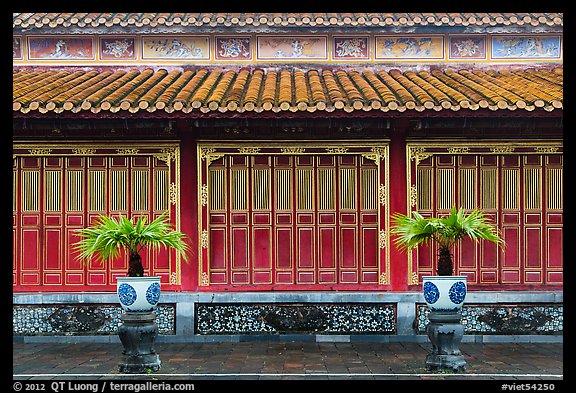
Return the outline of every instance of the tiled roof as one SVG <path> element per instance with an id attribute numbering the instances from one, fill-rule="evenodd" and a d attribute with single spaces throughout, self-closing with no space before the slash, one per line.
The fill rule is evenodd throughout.
<path id="1" fill-rule="evenodd" d="M 367 26 L 398 26 L 447 25 L 452 26 L 485 25 L 546 25 L 550 26 L 563 25 L 563 13 L 558 13 L 13 13 L 13 28 L 73 26 L 73 27 L 124 26 L 212 26 Z"/>
<path id="2" fill-rule="evenodd" d="M 550 111 L 563 108 L 563 67 L 553 68 L 528 67 L 520 69 L 485 68 L 408 70 L 373 68 L 342 68 L 338 69 L 316 68 L 303 69 L 298 67 L 266 68 L 209 69 L 205 67 L 189 69 L 105 69 L 101 70 L 69 69 L 53 69 L 41 70 L 30 68 L 15 69 L 13 73 L 13 111 L 27 113 L 31 111 L 60 113 L 66 111 L 78 112 L 85 111 L 174 112 L 250 112 L 347 111 L 432 111 L 488 108 L 492 110 L 504 109 L 529 111 L 539 108 Z"/>

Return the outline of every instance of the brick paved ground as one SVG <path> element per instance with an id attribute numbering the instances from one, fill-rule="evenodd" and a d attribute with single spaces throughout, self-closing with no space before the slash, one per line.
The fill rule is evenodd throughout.
<path id="1" fill-rule="evenodd" d="M 13 343 L 13 378 L 18 380 L 31 379 L 154 379 L 158 380 L 177 379 L 400 379 L 460 379 L 563 380 L 563 344 L 519 343 L 487 344 L 463 343 L 460 348 L 468 364 L 465 373 L 453 374 L 428 372 L 425 367 L 425 359 L 430 350 L 430 343 L 327 343 L 305 342 L 238 342 L 234 343 L 185 343 L 155 344 L 162 362 L 162 368 L 156 373 L 148 375 L 133 375 L 119 374 L 117 366 L 122 354 L 122 344 L 81 343 L 77 344 L 27 343 Z"/>

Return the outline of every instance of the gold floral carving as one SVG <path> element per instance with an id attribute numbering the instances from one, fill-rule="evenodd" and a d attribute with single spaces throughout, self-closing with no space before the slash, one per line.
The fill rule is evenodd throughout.
<path id="1" fill-rule="evenodd" d="M 340 147 L 335 147 L 331 148 L 326 148 L 326 150 L 328 153 L 335 154 L 341 154 L 346 153 L 348 152 L 348 148 Z"/>
<path id="2" fill-rule="evenodd" d="M 386 247 L 386 233 L 384 229 L 381 229 L 379 232 L 379 248 L 382 249 Z"/>
<path id="3" fill-rule="evenodd" d="M 140 149 L 128 148 L 123 148 L 119 149 L 116 149 L 118 155 L 133 155 L 138 154 L 139 150 Z"/>
<path id="4" fill-rule="evenodd" d="M 261 148 L 257 147 L 240 147 L 242 148 L 238 148 L 239 153 L 244 154 L 254 154 L 259 152 Z"/>
<path id="5" fill-rule="evenodd" d="M 178 196 L 177 189 L 177 185 L 173 182 L 171 182 L 169 188 L 169 200 L 172 205 L 176 205 L 177 201 L 177 194 Z"/>
<path id="6" fill-rule="evenodd" d="M 515 148 L 516 147 L 510 146 L 493 146 L 489 149 L 494 153 L 510 153 L 514 152 Z"/>
<path id="7" fill-rule="evenodd" d="M 177 156 L 177 149 L 175 148 L 162 148 L 160 153 L 153 154 L 154 157 L 160 160 L 165 162 L 169 167 L 171 160 L 176 160 Z"/>
<path id="8" fill-rule="evenodd" d="M 209 278 L 207 273 L 202 271 L 201 276 L 200 286 L 209 286 Z"/>
<path id="9" fill-rule="evenodd" d="M 412 207 L 416 206 L 417 202 L 417 189 L 415 185 L 412 185 L 410 189 L 410 206 Z"/>
<path id="10" fill-rule="evenodd" d="M 379 187 L 379 202 L 381 206 L 387 205 L 386 204 L 386 187 L 384 184 L 380 184 Z"/>
<path id="11" fill-rule="evenodd" d="M 384 285 L 389 284 L 388 278 L 388 274 L 387 276 L 386 272 L 382 272 L 379 276 L 379 285 Z"/>
<path id="12" fill-rule="evenodd" d="M 52 149 L 37 148 L 35 149 L 30 149 L 28 150 L 30 154 L 35 155 L 46 155 L 51 153 Z"/>
<path id="13" fill-rule="evenodd" d="M 200 157 L 202 160 L 206 160 L 208 157 L 214 153 L 215 153 L 216 149 L 215 148 L 207 147 L 201 147 L 200 150 Z"/>
<path id="14" fill-rule="evenodd" d="M 201 204 L 202 206 L 206 206 L 208 203 L 209 194 L 208 185 L 202 185 L 201 188 L 200 194 L 201 200 Z"/>
<path id="15" fill-rule="evenodd" d="M 208 247 L 208 232 L 207 230 L 203 230 L 201 234 L 201 245 L 203 249 L 207 249 Z"/>
<path id="16" fill-rule="evenodd" d="M 559 149 L 559 147 L 545 146 L 536 146 L 538 147 L 534 147 L 534 150 L 539 153 L 557 153 Z"/>
<path id="17" fill-rule="evenodd" d="M 71 149 L 74 155 L 91 155 L 96 153 L 96 149 L 84 148 L 73 148 Z"/>
<path id="18" fill-rule="evenodd" d="M 293 154 L 305 153 L 305 148 L 299 147 L 284 147 L 280 149 L 282 153 Z"/>
<path id="19" fill-rule="evenodd" d="M 455 146 L 454 146 L 447 147 L 447 149 L 450 154 L 465 154 L 469 152 L 470 148 L 468 147 L 461 147 Z"/>
<path id="20" fill-rule="evenodd" d="M 410 161 L 416 160 L 415 161 L 417 166 L 422 160 L 432 156 L 434 154 L 425 152 L 425 148 L 423 147 L 410 147 L 409 150 L 409 157 Z"/>

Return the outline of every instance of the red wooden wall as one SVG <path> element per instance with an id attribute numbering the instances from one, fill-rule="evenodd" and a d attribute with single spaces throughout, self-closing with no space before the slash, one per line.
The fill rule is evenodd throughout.
<path id="1" fill-rule="evenodd" d="M 72 250 L 74 231 L 88 224 L 99 214 L 155 217 L 169 208 L 174 225 L 189 234 L 196 252 L 190 255 L 190 264 L 183 264 L 173 251 L 145 255 L 147 273 L 161 275 L 166 290 L 218 291 L 225 290 L 373 290 L 392 291 L 417 290 L 421 276 L 435 273 L 435 249 L 423 248 L 407 255 L 396 250 L 388 236 L 390 215 L 417 209 L 424 215 L 444 214 L 454 203 L 469 208 L 482 207 L 500 228 L 508 245 L 503 251 L 488 243 L 467 243 L 455 249 L 456 273 L 468 275 L 470 285 L 483 289 L 535 289 L 560 288 L 563 282 L 562 240 L 563 228 L 563 157 L 561 144 L 550 142 L 485 143 L 479 142 L 413 143 L 396 136 L 390 142 L 303 143 L 215 144 L 199 143 L 186 136 L 181 143 L 123 143 L 121 148 L 107 144 L 14 145 L 13 192 L 13 269 L 14 291 L 84 291 L 114 290 L 116 277 L 127 272 L 125 257 L 106 265 L 78 263 Z"/>

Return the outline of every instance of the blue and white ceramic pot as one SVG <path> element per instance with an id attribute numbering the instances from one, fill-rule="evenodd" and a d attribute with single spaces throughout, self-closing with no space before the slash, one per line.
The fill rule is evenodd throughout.
<path id="1" fill-rule="evenodd" d="M 459 312 L 461 309 L 465 299 L 467 291 L 466 276 L 423 276 L 423 292 L 426 303 L 432 312 L 452 313 Z"/>
<path id="2" fill-rule="evenodd" d="M 144 277 L 117 277 L 117 294 L 121 305 L 126 313 L 148 313 L 156 310 L 160 295 L 160 277 L 154 276 L 148 276 Z"/>

